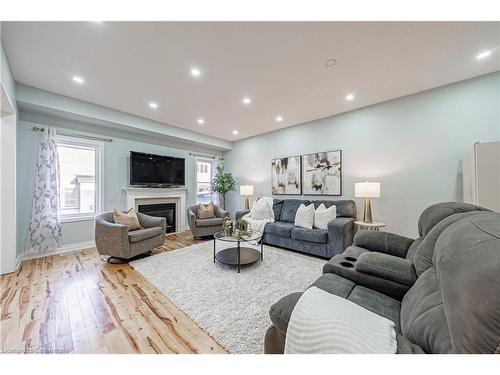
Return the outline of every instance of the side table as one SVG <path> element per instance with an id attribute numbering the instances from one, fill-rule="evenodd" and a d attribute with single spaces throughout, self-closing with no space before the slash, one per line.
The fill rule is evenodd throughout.
<path id="1" fill-rule="evenodd" d="M 359 230 L 368 230 L 379 231 L 381 227 L 382 228 L 386 226 L 386 224 L 381 222 L 366 223 L 362 221 L 355 221 L 355 224 L 358 226 Z"/>

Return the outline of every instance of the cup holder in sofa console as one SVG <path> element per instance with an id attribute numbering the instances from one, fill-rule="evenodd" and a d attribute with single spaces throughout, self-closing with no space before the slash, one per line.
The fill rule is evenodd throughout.
<path id="1" fill-rule="evenodd" d="M 357 260 L 357 258 L 347 256 L 346 258 L 345 256 L 345 260 L 346 260 L 350 262 L 356 262 Z"/>
<path id="2" fill-rule="evenodd" d="M 355 266 L 352 263 L 348 262 L 340 262 L 339 264 L 344 267 L 348 268 L 352 268 Z"/>

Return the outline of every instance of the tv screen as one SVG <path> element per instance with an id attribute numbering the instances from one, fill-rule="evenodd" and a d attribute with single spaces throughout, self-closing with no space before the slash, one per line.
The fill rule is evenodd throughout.
<path id="1" fill-rule="evenodd" d="M 181 158 L 143 153 L 131 151 L 130 156 L 130 185 L 168 185 L 181 186 L 185 185 L 185 159 Z"/>

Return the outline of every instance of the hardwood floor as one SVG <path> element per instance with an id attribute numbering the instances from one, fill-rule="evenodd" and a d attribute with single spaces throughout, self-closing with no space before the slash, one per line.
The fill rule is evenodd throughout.
<path id="1" fill-rule="evenodd" d="M 18 271 L 1 277 L 0 324 L 1 351 L 14 353 L 225 353 L 224 349 L 174 305 L 154 287 L 128 265 L 109 265 L 97 252 L 94 247 L 78 253 L 62 256 L 57 255 L 24 261 Z M 200 242 L 192 239 L 192 234 L 188 231 L 167 237 L 164 246 L 154 250 L 154 254 L 177 249 Z"/>

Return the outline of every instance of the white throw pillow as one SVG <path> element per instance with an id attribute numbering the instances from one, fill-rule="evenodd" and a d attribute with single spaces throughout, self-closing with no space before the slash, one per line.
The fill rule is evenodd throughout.
<path id="1" fill-rule="evenodd" d="M 259 199 L 258 201 L 254 202 L 250 213 L 250 217 L 255 220 L 271 220 L 273 216 L 272 207 L 273 206 L 270 207 L 268 203 L 265 199 Z"/>
<path id="2" fill-rule="evenodd" d="M 329 222 L 335 219 L 337 215 L 336 212 L 336 207 L 337 206 L 333 205 L 328 208 L 322 203 L 316 210 L 314 216 L 314 228 L 326 230 Z"/>
<path id="3" fill-rule="evenodd" d="M 310 204 L 309 206 L 305 206 L 304 204 L 301 204 L 297 210 L 295 218 L 295 226 L 308 229 L 312 229 L 313 228 L 314 218 L 315 211 L 314 204 Z"/>

